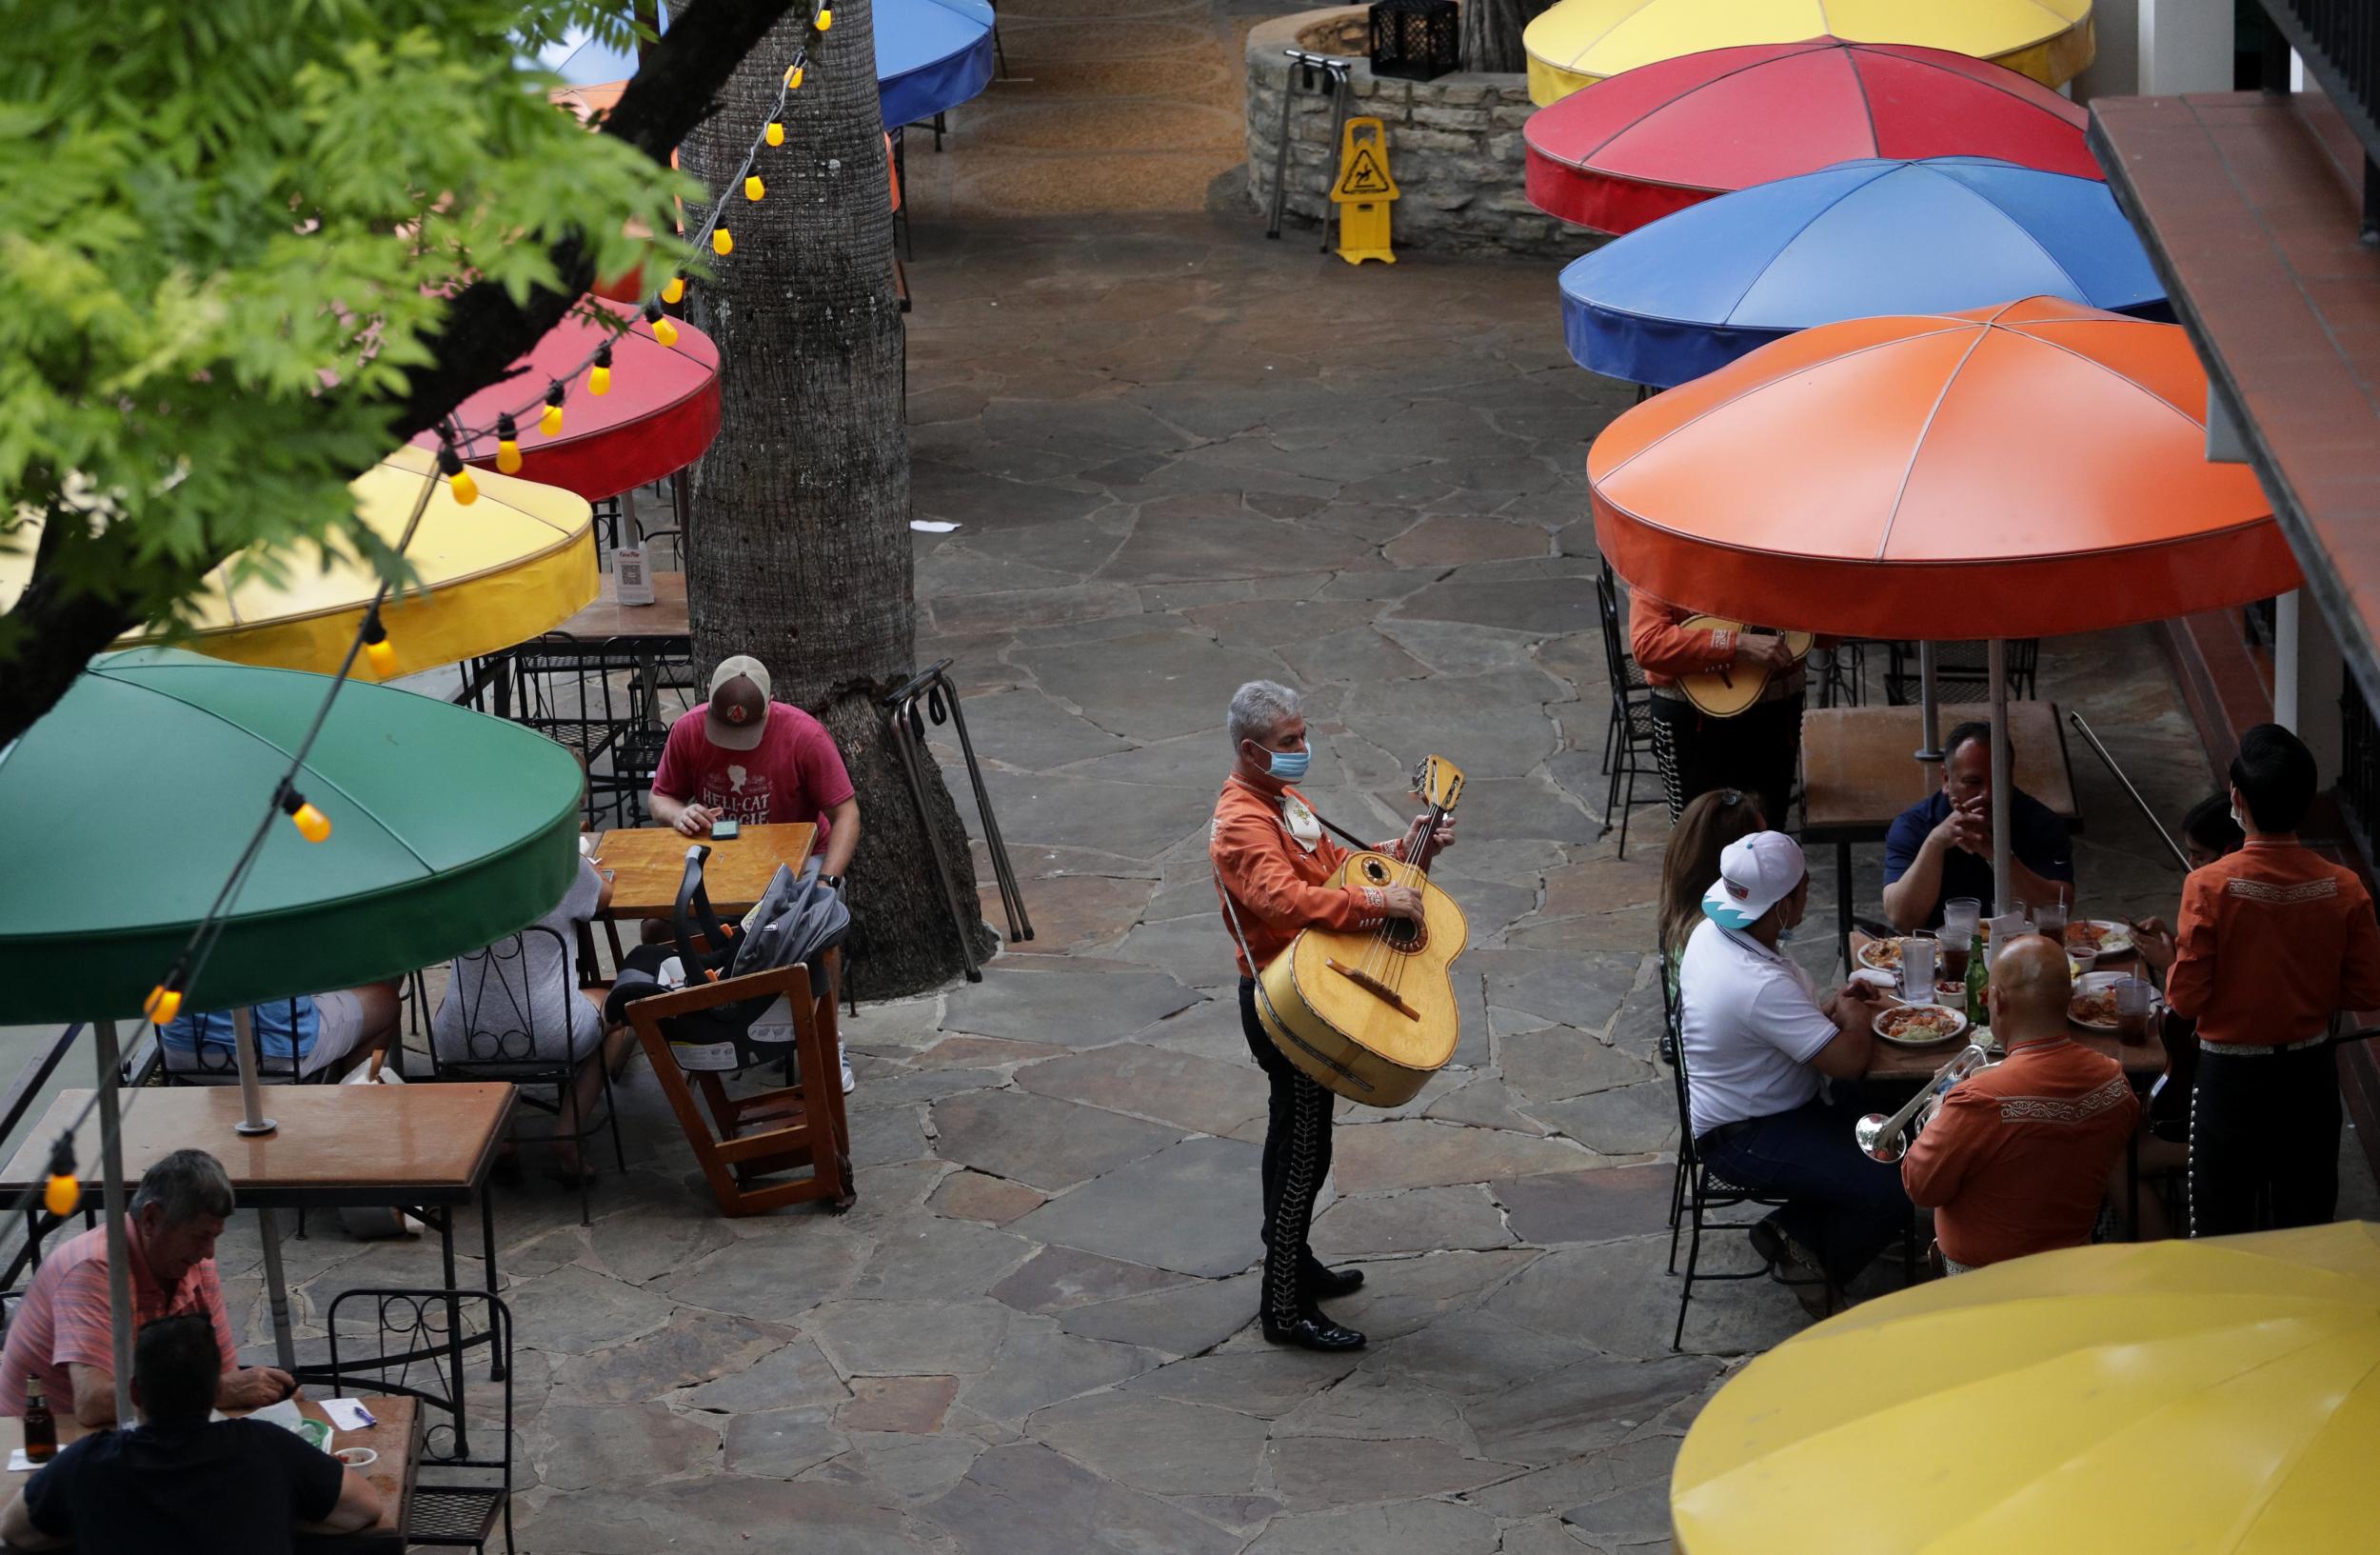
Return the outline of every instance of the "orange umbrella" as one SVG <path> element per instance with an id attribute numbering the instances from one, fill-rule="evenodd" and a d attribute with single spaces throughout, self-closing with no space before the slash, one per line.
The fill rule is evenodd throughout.
<path id="1" fill-rule="evenodd" d="M 2235 605 L 2298 588 L 2300 573 L 2251 471 L 2206 459 L 2207 378 L 2182 329 L 2041 297 L 1945 315 L 1872 317 L 1808 329 L 1630 409 L 1597 437 L 1587 461 L 1599 545 L 1618 573 L 1658 597 L 1748 621 L 1850 635 L 1940 640 L 2029 637 L 2109 628 Z"/>

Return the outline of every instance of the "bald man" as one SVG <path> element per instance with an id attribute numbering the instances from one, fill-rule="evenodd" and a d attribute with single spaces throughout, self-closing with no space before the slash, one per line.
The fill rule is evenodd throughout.
<path id="1" fill-rule="evenodd" d="M 2007 1049 L 2007 1059 L 1954 1087 L 1902 1161 L 1903 1183 L 1913 1203 L 1934 1209 L 1936 1238 L 1948 1268 L 1954 1274 L 2027 1254 L 2089 1243 L 2111 1172 L 2134 1129 L 2139 1106 L 2117 1063 L 2073 1040 L 2067 1024 L 2071 981 L 2063 947 L 2036 934 L 2012 940 L 1993 964 L 1987 996 L 1992 1028 Z"/>

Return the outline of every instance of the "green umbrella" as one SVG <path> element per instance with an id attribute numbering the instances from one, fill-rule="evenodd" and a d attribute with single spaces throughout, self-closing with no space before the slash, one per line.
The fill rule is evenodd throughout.
<path id="1" fill-rule="evenodd" d="M 15 887 L 0 895 L 0 1021 L 18 1024 L 139 1018 L 146 997 L 172 967 L 230 872 L 329 686 L 326 676 L 235 665 L 176 650 L 141 649 L 99 657 L 50 712 L 0 755 L 0 851 Z M 328 840 L 309 844 L 288 821 L 277 821 L 182 1007 L 207 1011 L 384 979 L 479 947 L 534 922 L 563 897 L 573 872 L 584 777 L 568 751 L 534 732 L 432 698 L 365 683 L 341 691 L 294 787 L 332 823 Z"/>

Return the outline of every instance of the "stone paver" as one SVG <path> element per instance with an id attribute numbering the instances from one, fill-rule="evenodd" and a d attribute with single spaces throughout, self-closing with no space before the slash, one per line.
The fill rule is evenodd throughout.
<path id="1" fill-rule="evenodd" d="M 1366 273 L 1198 211 L 1205 178 L 1239 159 L 1236 133 L 1181 152 L 1154 146 L 1156 96 L 1228 110 L 1250 7 L 1016 0 L 1002 9 L 1013 81 L 954 117 L 950 152 L 907 137 L 915 233 L 907 398 L 917 511 L 961 528 L 918 537 L 921 662 L 951 654 L 997 809 L 1040 933 L 966 984 L 849 1017 L 858 1205 L 723 1220 L 641 1063 L 619 1087 L 630 1172 L 603 1176 L 585 1229 L 573 1196 L 538 1180 L 498 1190 L 498 1262 L 516 1324 L 517 1521 L 525 1551 L 633 1555 L 796 1543 L 824 1555 L 1547 1555 L 1662 1547 L 1668 1467 L 1695 1413 L 1735 1366 L 1804 1326 L 1791 1295 L 1758 1280 L 1697 1287 L 1681 1356 L 1669 1351 L 1678 1286 L 1664 1271 L 1676 1114 L 1649 956 L 1665 827 L 1657 805 L 1636 810 L 1626 859 L 1601 832 L 1606 682 L 1582 466 L 1587 445 L 1628 396 L 1567 362 L 1543 265 L 1410 261 Z M 1318 1246 L 1369 1277 L 1334 1313 L 1373 1336 L 1360 1356 L 1278 1351 L 1254 1332 L 1263 1087 L 1248 1056 L 1204 851 L 1230 689 L 1252 674 L 1301 683 L 1317 737 L 1316 803 L 1363 836 L 1398 830 L 1412 762 L 1440 751 L 1473 779 L 1438 877 L 1470 915 L 1473 944 L 1453 973 L 1465 1030 L 1453 1066 L 1390 1113 L 1344 1106 Z M 2125 631 L 2044 648 L 2043 692 L 2086 711 L 2169 815 L 2210 786 L 2150 634 Z M 2109 912 L 2172 912 L 2176 881 L 2117 789 L 2084 755 L 2074 772 L 2091 827 L 2076 847 L 2086 900 Z M 288 1248 L 305 1346 L 337 1289 L 438 1281 L 434 1243 L 358 1244 L 324 1216 Z M 221 1247 L 248 1359 L 268 1357 L 252 1226 L 235 1225 Z M 1109 215 L 1025 224 L 987 212 L 1089 208 Z M 1857 849 L 1856 899 L 1874 911 L 1878 850 Z M 1745 1267 L 1741 1236 L 1706 1243 L 1707 1266 Z M 1817 932 L 1794 947 L 1820 977 L 1833 956 Z"/>

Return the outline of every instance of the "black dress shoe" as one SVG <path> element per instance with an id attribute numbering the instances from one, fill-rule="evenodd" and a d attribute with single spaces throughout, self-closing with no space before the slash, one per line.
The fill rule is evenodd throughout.
<path id="1" fill-rule="evenodd" d="M 1266 1340 L 1272 1343 L 1320 1351 L 1342 1351 L 1364 1347 L 1367 1341 L 1363 1334 L 1339 1325 L 1318 1312 L 1307 1312 L 1289 1324 L 1280 1324 L 1266 1314 L 1261 1321 L 1262 1331 Z"/>
<path id="2" fill-rule="evenodd" d="M 1307 1299 L 1327 1299 L 1347 1296 L 1360 1288 L 1365 1282 L 1365 1272 L 1357 1268 L 1333 1270 L 1309 1257 L 1300 1269 L 1300 1283 Z"/>

